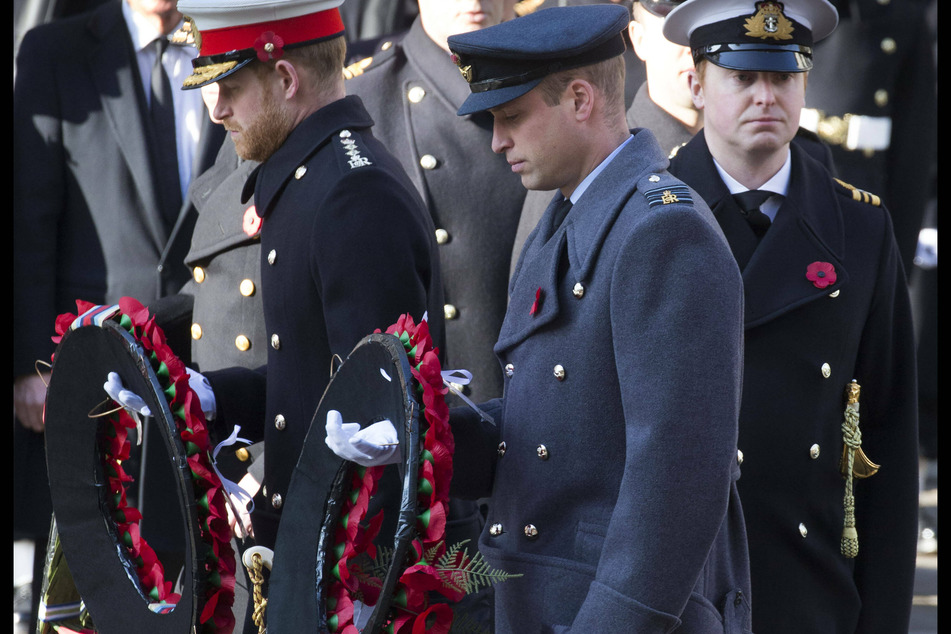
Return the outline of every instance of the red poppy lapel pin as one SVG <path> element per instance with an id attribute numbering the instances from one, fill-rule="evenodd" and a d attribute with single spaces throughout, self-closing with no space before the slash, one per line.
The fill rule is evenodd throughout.
<path id="1" fill-rule="evenodd" d="M 806 277 L 816 288 L 823 289 L 835 283 L 837 278 L 834 267 L 831 263 L 816 261 L 807 266 Z"/>
<path id="2" fill-rule="evenodd" d="M 262 221 L 261 217 L 257 214 L 255 205 L 251 205 L 246 210 L 243 217 L 242 229 L 247 236 L 253 237 L 260 232 Z"/>
<path id="3" fill-rule="evenodd" d="M 542 300 L 543 293 L 541 287 L 539 287 L 536 292 L 534 301 L 530 309 L 530 315 L 535 316 L 540 309 Z"/>
<path id="4" fill-rule="evenodd" d="M 262 33 L 255 41 L 253 45 L 257 53 L 257 57 L 262 63 L 272 59 L 279 59 L 283 56 L 284 48 L 284 40 L 272 31 L 267 31 Z"/>

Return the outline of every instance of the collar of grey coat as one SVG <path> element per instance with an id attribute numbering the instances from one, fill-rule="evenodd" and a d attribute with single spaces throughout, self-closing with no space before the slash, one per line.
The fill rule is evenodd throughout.
<path id="1" fill-rule="evenodd" d="M 628 126 L 632 128 L 641 127 L 649 129 L 653 133 L 665 155 L 669 157 L 673 152 L 691 139 L 693 135 L 682 123 L 655 103 L 649 96 L 647 82 L 644 82 L 639 88 L 626 115 Z"/>
<path id="2" fill-rule="evenodd" d="M 827 296 L 847 285 L 849 276 L 843 261 L 845 254 L 845 234 L 842 215 L 832 179 L 824 167 L 793 144 L 790 188 L 773 224 L 762 240 L 743 271 L 745 294 L 745 329 L 758 326 L 805 304 Z M 725 214 L 736 209 L 732 196 L 718 174 L 701 130 L 673 159 L 670 171 L 684 180 L 707 202 L 728 238 L 731 225 L 724 220 Z M 806 267 L 815 260 L 833 263 L 837 277 L 836 284 L 820 290 L 805 278 Z"/>
<path id="3" fill-rule="evenodd" d="M 585 283 L 591 275 L 606 236 L 629 199 L 638 188 L 648 184 L 645 178 L 650 174 L 666 170 L 667 162 L 653 135 L 640 130 L 633 130 L 634 137 L 598 176 L 573 206 L 564 221 L 545 242 L 544 237 L 550 234 L 553 220 L 554 205 L 550 205 L 527 240 L 511 284 L 509 304 L 495 349 L 497 353 L 517 344 L 543 326 L 553 321 L 559 313 L 558 294 L 558 272 L 561 259 L 567 255 L 572 286 L 577 282 Z M 539 308 L 532 315 L 531 307 L 540 289 Z"/>
<path id="4" fill-rule="evenodd" d="M 424 31 L 419 17 L 417 17 L 403 41 L 403 47 L 407 58 L 415 71 L 427 80 L 429 89 L 435 90 L 440 99 L 444 100 L 453 112 L 457 112 L 470 93 L 469 86 L 460 73 L 457 65 L 451 61 L 450 54 L 438 46 Z M 471 118 L 470 114 L 463 118 Z"/>
<path id="5" fill-rule="evenodd" d="M 347 96 L 325 106 L 309 116 L 296 127 L 277 151 L 251 173 L 243 188 L 241 200 L 246 203 L 254 194 L 257 214 L 263 218 L 271 211 L 277 197 L 296 170 L 302 164 L 335 134 L 345 129 L 358 130 L 372 128 L 373 122 L 359 97 Z"/>

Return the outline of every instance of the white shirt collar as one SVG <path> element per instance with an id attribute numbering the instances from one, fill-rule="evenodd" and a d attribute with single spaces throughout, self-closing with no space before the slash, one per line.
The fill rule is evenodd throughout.
<path id="1" fill-rule="evenodd" d="M 780 169 L 774 175 L 758 188 L 759 190 L 772 192 L 777 195 L 771 197 L 761 205 L 762 212 L 774 220 L 783 199 L 787 195 L 791 172 L 791 151 L 787 149 L 786 159 Z M 728 189 L 731 195 L 748 191 L 748 188 L 729 175 L 721 165 L 714 159 L 715 166 L 721 178 Z"/>
<path id="2" fill-rule="evenodd" d="M 594 169 L 582 181 L 575 189 L 570 196 L 571 204 L 575 204 L 581 196 L 595 179 L 610 163 L 621 150 L 629 143 L 633 136 L 632 134 L 623 142 Z"/>

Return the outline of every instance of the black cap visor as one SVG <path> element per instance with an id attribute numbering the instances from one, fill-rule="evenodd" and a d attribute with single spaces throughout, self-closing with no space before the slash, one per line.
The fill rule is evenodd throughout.
<path id="1" fill-rule="evenodd" d="M 727 69 L 769 72 L 790 72 L 795 73 L 809 71 L 813 66 L 811 47 L 799 45 L 773 45 L 765 46 L 758 44 L 714 44 L 693 51 L 694 60 L 706 59 L 716 65 Z"/>

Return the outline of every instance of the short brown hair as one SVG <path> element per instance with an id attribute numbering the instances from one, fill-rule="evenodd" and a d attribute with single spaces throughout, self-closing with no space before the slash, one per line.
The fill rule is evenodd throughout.
<path id="1" fill-rule="evenodd" d="M 622 56 L 616 56 L 597 63 L 557 72 L 545 77 L 538 87 L 546 104 L 550 106 L 556 105 L 560 100 L 565 89 L 571 81 L 578 78 L 586 80 L 602 93 L 605 98 L 609 111 L 615 107 L 623 113 L 625 109 L 625 77 L 626 69 Z"/>
<path id="2" fill-rule="evenodd" d="M 324 92 L 336 86 L 337 82 L 342 81 L 343 71 L 346 55 L 346 41 L 341 35 L 330 39 L 303 46 L 286 49 L 282 58 L 293 64 L 300 70 L 306 70 L 312 78 L 318 92 Z M 259 76 L 265 69 L 273 69 L 274 59 L 267 62 L 252 64 Z"/>

